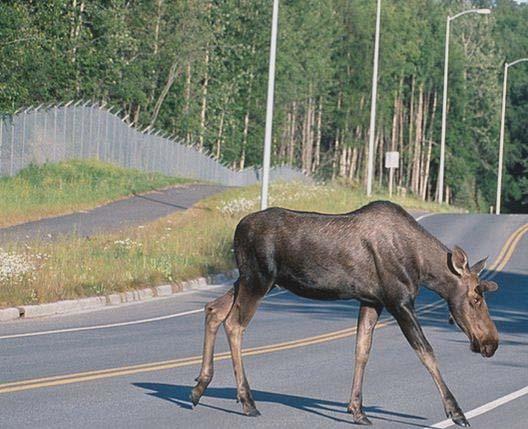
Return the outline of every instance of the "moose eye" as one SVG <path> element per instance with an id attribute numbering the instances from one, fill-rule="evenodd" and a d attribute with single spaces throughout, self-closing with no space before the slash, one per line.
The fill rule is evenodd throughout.
<path id="1" fill-rule="evenodd" d="M 477 297 L 473 299 L 473 303 L 475 304 L 479 304 L 481 302 L 481 298 L 479 297 Z"/>

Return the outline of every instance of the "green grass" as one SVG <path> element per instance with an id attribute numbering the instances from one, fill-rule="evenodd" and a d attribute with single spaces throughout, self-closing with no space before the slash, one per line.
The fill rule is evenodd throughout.
<path id="1" fill-rule="evenodd" d="M 45 164 L 41 166 L 32 165 L 20 171 L 15 177 L 5 178 L 0 178 L 0 227 L 70 212 L 92 208 L 98 205 L 136 193 L 149 191 L 185 182 L 185 180 L 157 174 L 145 173 L 138 170 L 125 169 L 95 160 L 69 161 Z"/>
<path id="2" fill-rule="evenodd" d="M 4 251 L 0 251 L 0 306 L 46 302 L 88 296 L 100 295 L 142 287 L 176 282 L 233 268 L 232 237 L 236 223 L 248 213 L 259 209 L 259 190 L 257 186 L 230 190 L 203 200 L 187 211 L 176 213 L 152 223 L 111 235 L 92 236 L 88 239 L 76 237 L 53 243 L 31 243 L 28 247 L 15 244 L 3 244 Z M 316 210 L 322 212 L 345 212 L 353 210 L 374 199 L 387 199 L 387 195 L 376 195 L 369 199 L 363 195 L 363 191 L 337 185 L 323 186 L 311 186 L 296 184 L 272 184 L 270 192 L 272 205 L 304 210 Z M 441 206 L 408 197 L 397 197 L 392 199 L 409 209 L 433 211 L 453 211 L 453 207 Z"/>

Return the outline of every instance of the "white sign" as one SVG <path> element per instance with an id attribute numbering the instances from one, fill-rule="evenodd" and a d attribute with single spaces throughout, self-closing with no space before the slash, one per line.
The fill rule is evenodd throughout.
<path id="1" fill-rule="evenodd" d="M 397 151 L 390 151 L 385 153 L 385 168 L 398 168 L 399 166 L 399 152 Z"/>

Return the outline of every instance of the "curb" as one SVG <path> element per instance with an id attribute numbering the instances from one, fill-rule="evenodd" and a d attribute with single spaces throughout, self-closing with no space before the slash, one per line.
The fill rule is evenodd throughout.
<path id="1" fill-rule="evenodd" d="M 224 273 L 193 279 L 172 284 L 168 284 L 119 293 L 114 293 L 104 296 L 91 297 L 72 300 L 66 300 L 50 303 L 34 305 L 22 305 L 22 306 L 0 309 L 0 322 L 41 317 L 53 315 L 76 313 L 82 311 L 117 306 L 127 303 L 142 301 L 149 301 L 161 297 L 167 297 L 181 292 L 200 288 L 209 285 L 220 284 L 225 283 L 238 277 L 238 270 L 235 269 Z"/>

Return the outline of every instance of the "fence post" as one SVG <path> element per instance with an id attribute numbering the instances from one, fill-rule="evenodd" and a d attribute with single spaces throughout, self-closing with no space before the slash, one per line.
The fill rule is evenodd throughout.
<path id="1" fill-rule="evenodd" d="M 49 109 L 48 111 L 46 107 L 46 111 L 42 113 L 44 118 L 43 136 L 40 140 L 40 142 L 35 141 L 34 145 L 39 144 L 41 148 L 42 147 L 46 147 L 44 145 L 46 144 L 47 136 L 48 115 Z M 49 160 L 48 157 L 48 151 L 47 149 L 43 152 L 45 153 L 44 162 L 46 162 Z"/>
<path id="2" fill-rule="evenodd" d="M 77 103 L 75 103 L 72 107 L 73 112 L 72 119 L 72 144 L 71 142 L 72 148 L 72 152 L 74 152 L 75 154 L 76 148 L 75 136 L 76 128 L 76 117 L 77 107 Z"/>
<path id="3" fill-rule="evenodd" d="M 54 105 L 54 122 L 53 141 L 53 158 L 54 162 L 57 162 L 57 115 L 58 105 Z"/>
<path id="4" fill-rule="evenodd" d="M 80 152 L 79 159 L 83 159 L 84 147 L 84 105 L 81 105 L 81 116 L 80 121 L 81 119 L 80 139 Z"/>
<path id="5" fill-rule="evenodd" d="M 90 103 L 89 108 L 89 139 L 88 141 L 89 147 L 93 147 L 93 134 L 92 130 L 93 122 L 93 105 L 94 104 Z M 88 151 L 88 158 L 91 157 L 90 151 Z"/>
<path id="6" fill-rule="evenodd" d="M 96 152 L 96 159 L 99 160 L 100 158 L 100 145 L 102 137 L 102 128 L 100 125 L 102 112 L 101 107 L 101 105 L 98 105 L 97 120 L 97 128 L 96 126 L 97 131 Z"/>
<path id="7" fill-rule="evenodd" d="M 2 169 L 3 151 L 3 130 L 4 120 L 4 116 L 0 114 L 0 177 L 2 177 Z"/>
<path id="8" fill-rule="evenodd" d="M 10 162 L 10 176 L 13 176 L 13 172 L 14 152 L 14 119 L 12 115 L 11 118 L 11 143 Z"/>
<path id="9" fill-rule="evenodd" d="M 27 108 L 19 113 L 22 115 L 22 136 L 21 149 L 21 153 L 23 154 L 25 149 L 26 131 L 26 114 L 28 110 Z M 14 124 L 15 115 L 12 115 L 13 122 Z M 14 127 L 13 129 L 13 134 L 14 132 Z M 28 108 L 31 109 L 31 108 L 32 107 Z"/>
<path id="10" fill-rule="evenodd" d="M 108 146 L 109 145 L 108 140 L 109 139 L 108 132 L 108 125 L 110 114 L 110 110 L 106 110 L 104 111 L 105 125 L 105 135 L 103 147 L 103 153 L 102 160 L 106 162 L 108 162 L 107 158 Z"/>

